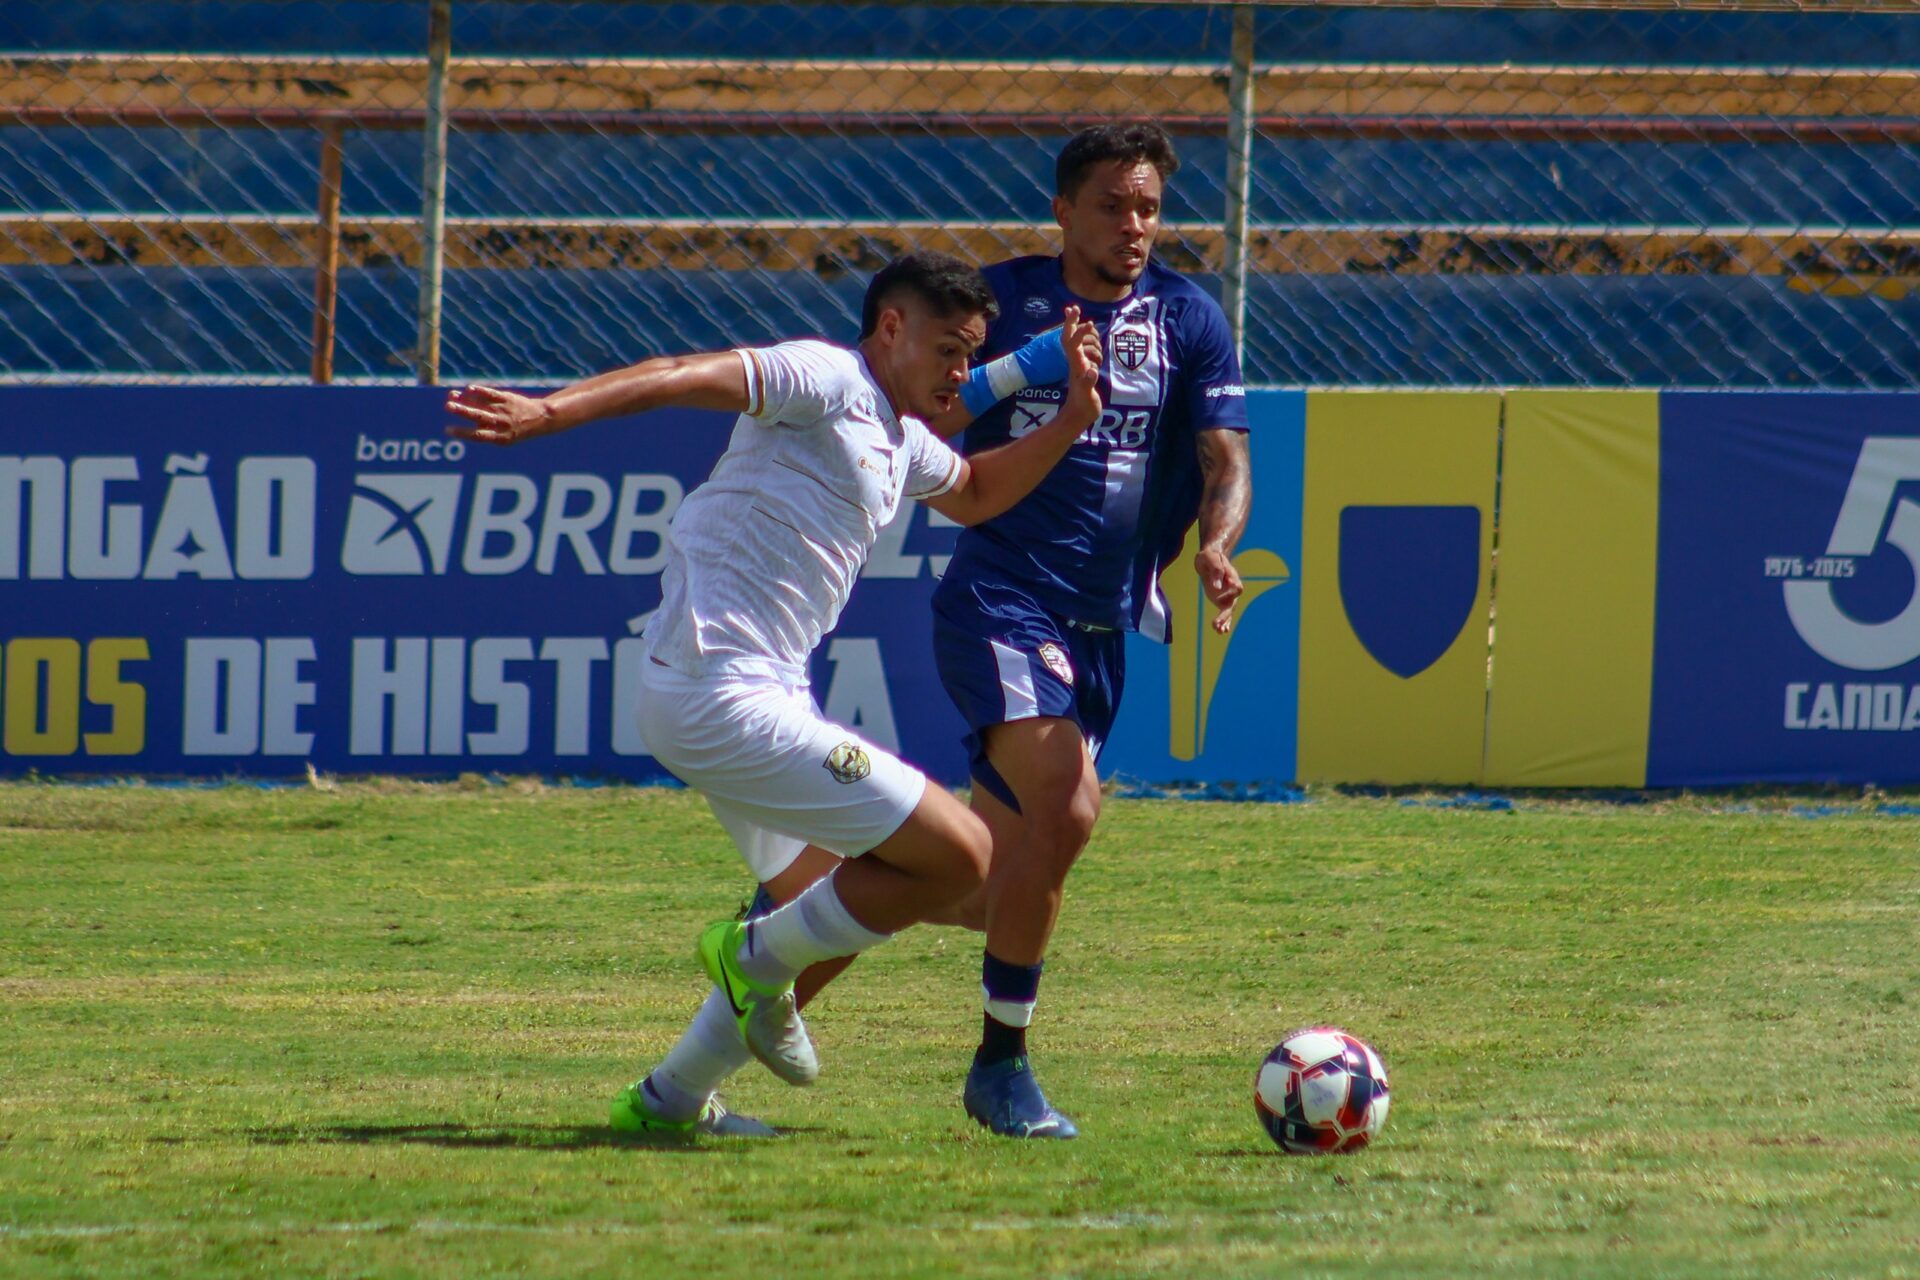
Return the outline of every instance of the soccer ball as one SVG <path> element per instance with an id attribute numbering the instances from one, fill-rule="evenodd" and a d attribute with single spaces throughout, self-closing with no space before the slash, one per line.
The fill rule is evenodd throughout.
<path id="1" fill-rule="evenodd" d="M 1356 1151 L 1368 1144 L 1383 1129 L 1389 1109 L 1388 1077 L 1379 1055 L 1369 1044 L 1338 1028 L 1311 1027 L 1289 1034 L 1264 1060 L 1257 1073 L 1254 1092 L 1257 1112 L 1269 1136 L 1284 1151 L 1298 1155 Z"/>

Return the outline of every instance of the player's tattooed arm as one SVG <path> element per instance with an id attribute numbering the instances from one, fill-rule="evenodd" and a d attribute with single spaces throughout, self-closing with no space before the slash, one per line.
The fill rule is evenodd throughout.
<path id="1" fill-rule="evenodd" d="M 1218 611 L 1211 624 L 1216 632 L 1225 634 L 1231 626 L 1233 605 L 1243 591 L 1241 579 L 1230 558 L 1248 522 L 1252 494 L 1250 460 L 1246 433 L 1230 429 L 1211 429 L 1198 432 L 1197 450 L 1203 479 L 1199 518 L 1201 545 L 1193 563 L 1209 600 Z"/>
<path id="2" fill-rule="evenodd" d="M 447 433 L 472 441 L 505 445 L 569 429 L 599 419 L 631 415 L 669 406 L 745 412 L 750 404 L 745 371 L 736 352 L 731 351 L 655 358 L 572 384 L 541 398 L 489 386 L 466 386 L 449 394 L 446 411 L 465 420 L 467 425 L 450 426 Z"/>
<path id="3" fill-rule="evenodd" d="M 960 477 L 947 493 L 925 500 L 927 505 L 963 525 L 974 525 L 1000 514 L 1027 495 L 1066 453 L 1075 439 L 1098 419 L 1102 406 L 1097 387 L 1102 350 L 1096 325 L 1079 319 L 1078 308 L 1068 307 L 1063 332 L 1064 349 L 1068 351 L 1068 390 L 1059 411 L 1049 423 L 1018 439 L 960 460 Z"/>

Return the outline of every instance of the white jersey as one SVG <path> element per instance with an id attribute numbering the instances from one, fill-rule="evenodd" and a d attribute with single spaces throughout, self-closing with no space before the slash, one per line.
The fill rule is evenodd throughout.
<path id="1" fill-rule="evenodd" d="M 837 621 L 880 530 L 894 518 L 902 498 L 935 497 L 952 489 L 961 471 L 960 457 L 915 417 L 896 417 L 859 352 L 808 339 L 737 352 L 746 372 L 750 410 L 738 418 L 727 450 L 707 480 L 684 499 L 667 533 L 662 605 L 648 629 L 651 655 L 690 676 L 758 669 L 803 676 L 810 653 Z"/>

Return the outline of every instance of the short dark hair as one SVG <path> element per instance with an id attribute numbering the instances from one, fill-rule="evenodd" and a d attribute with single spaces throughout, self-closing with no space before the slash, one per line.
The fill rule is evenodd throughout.
<path id="1" fill-rule="evenodd" d="M 931 251 L 914 251 L 893 259 L 872 278 L 864 298 L 860 338 L 865 339 L 875 331 L 882 310 L 897 296 L 908 293 L 924 302 L 937 316 L 946 317 L 962 314 L 980 314 L 990 323 L 999 313 L 991 288 L 977 268 L 952 255 Z"/>
<path id="2" fill-rule="evenodd" d="M 1169 136 L 1160 126 L 1149 121 L 1131 121 L 1090 127 L 1074 135 L 1062 150 L 1056 162 L 1056 193 L 1071 200 L 1077 193 L 1091 168 L 1099 164 L 1116 160 L 1131 163 L 1146 161 L 1153 166 L 1164 183 L 1170 180 L 1181 166 Z"/>

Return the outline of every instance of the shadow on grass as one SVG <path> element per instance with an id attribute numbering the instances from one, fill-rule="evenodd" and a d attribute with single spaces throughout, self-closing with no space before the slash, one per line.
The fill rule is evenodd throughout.
<path id="1" fill-rule="evenodd" d="M 309 1125 L 251 1128 L 243 1132 L 250 1143 L 261 1145 L 417 1145 L 447 1148 L 509 1148 L 562 1151 L 602 1148 L 629 1148 L 675 1154 L 738 1154 L 754 1145 L 750 1140 L 693 1138 L 670 1135 L 623 1134 L 601 1126 L 539 1125 L 465 1125 L 457 1122 L 396 1125 Z M 782 1129 L 782 1135 L 806 1132 L 800 1129 Z"/>

